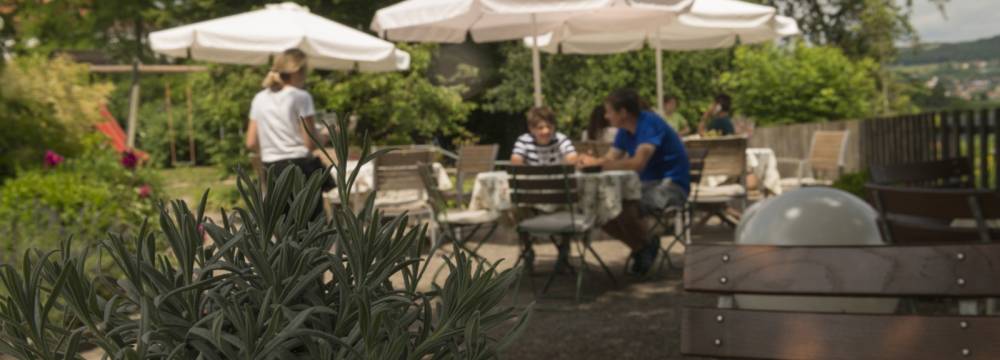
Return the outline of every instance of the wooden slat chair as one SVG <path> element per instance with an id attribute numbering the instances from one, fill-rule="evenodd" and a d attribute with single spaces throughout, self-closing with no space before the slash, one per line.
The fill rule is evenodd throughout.
<path id="1" fill-rule="evenodd" d="M 883 238 L 890 243 L 930 243 L 944 241 L 975 241 L 988 242 L 1000 238 L 1000 228 L 991 228 L 986 221 L 1000 218 L 1000 193 L 987 190 L 963 189 L 935 189 L 866 184 L 866 189 L 880 216 L 879 220 Z M 965 220 L 968 225 L 955 224 Z"/>
<path id="2" fill-rule="evenodd" d="M 458 158 L 456 166 L 456 186 L 453 194 L 458 203 L 461 207 L 465 207 L 469 198 L 472 194 L 465 192 L 464 187 L 465 182 L 470 179 L 475 179 L 479 173 L 493 171 L 495 167 L 499 146 L 495 144 L 489 144 L 487 145 L 469 145 L 460 147 L 458 153 Z"/>
<path id="3" fill-rule="evenodd" d="M 516 208 L 528 208 L 540 205 L 559 206 L 564 210 L 524 219 L 519 219 L 516 228 L 523 247 L 517 263 L 524 261 L 530 275 L 533 270 L 534 256 L 531 244 L 533 236 L 557 237 L 556 245 L 559 252 L 555 268 L 546 281 L 542 293 L 546 292 L 557 274 L 565 268 L 573 269 L 569 262 L 572 239 L 578 239 L 578 250 L 581 268 L 576 271 L 577 278 L 575 298 L 580 301 L 584 274 L 587 270 L 586 253 L 591 252 L 611 280 L 617 283 L 613 274 L 591 245 L 591 235 L 594 225 L 594 218 L 579 211 L 577 204 L 580 198 L 578 182 L 574 176 L 575 168 L 571 165 L 533 166 L 511 166 L 507 167 L 512 205 Z"/>
<path id="4" fill-rule="evenodd" d="M 688 355 L 723 358 L 849 360 L 880 359 L 1000 359 L 1000 317 L 991 316 L 990 299 L 1000 296 L 1000 244 L 929 245 L 925 246 L 851 246 L 829 247 L 746 245 L 693 245 L 688 248 L 685 261 L 684 286 L 686 291 L 711 293 L 720 295 L 718 307 L 684 308 L 681 317 L 681 353 Z M 958 299 L 958 306 L 946 308 L 944 314 L 924 314 L 872 313 L 863 308 L 819 311 L 810 309 L 749 309 L 732 296 L 739 294 L 758 294 L 817 297 L 837 304 L 843 297 L 935 299 L 939 298 Z M 780 300 L 794 303 L 795 297 Z"/>
<path id="5" fill-rule="evenodd" d="M 842 172 L 845 161 L 847 145 L 849 134 L 847 130 L 832 131 L 826 130 L 818 130 L 813 133 L 808 157 L 804 159 L 793 159 L 781 158 L 777 159 L 779 163 L 785 163 L 792 162 L 797 164 L 795 177 L 781 178 L 782 189 L 791 189 L 803 186 L 822 185 L 830 185 Z"/>
<path id="6" fill-rule="evenodd" d="M 971 188 L 975 187 L 974 173 L 971 158 L 954 158 L 949 159 L 925 162 L 887 165 L 882 166 L 874 165 L 870 166 L 870 172 L 871 182 L 882 185 L 897 185 L 934 188 Z"/>
<path id="7" fill-rule="evenodd" d="M 499 213 L 483 210 L 468 210 L 448 208 L 445 197 L 439 189 L 438 183 L 434 174 L 433 167 L 429 164 L 419 164 L 418 169 L 422 183 L 428 194 L 428 201 L 431 206 L 433 213 L 432 219 L 438 227 L 441 236 L 452 243 L 453 253 L 457 254 L 460 248 L 478 258 L 483 259 L 477 252 L 484 242 L 491 238 L 498 226 Z M 468 248 L 467 243 L 485 226 L 487 233 L 474 248 Z M 438 248 L 441 243 L 436 241 L 434 248 Z"/>
<path id="8" fill-rule="evenodd" d="M 387 191 L 395 191 L 412 190 L 420 194 L 425 191 L 418 169 L 418 164 L 429 164 L 433 163 L 435 153 L 431 150 L 425 149 L 408 150 L 396 150 L 381 155 L 374 160 L 374 190 L 383 194 Z M 402 201 L 387 200 L 383 201 L 377 198 L 375 206 L 387 216 L 391 217 L 400 215 L 405 212 L 416 218 L 429 216 L 432 212 L 425 198 L 418 195 L 417 199 L 406 199 Z"/>
<path id="9" fill-rule="evenodd" d="M 747 137 L 724 137 L 707 139 L 689 140 L 685 142 L 687 152 L 707 151 L 701 175 L 703 179 L 709 176 L 723 176 L 733 180 L 731 184 L 723 185 L 713 188 L 704 187 L 701 180 L 697 184 L 692 181 L 692 194 L 699 194 L 689 199 L 694 211 L 704 211 L 709 214 L 700 220 L 698 226 L 705 224 L 711 217 L 717 216 L 726 224 L 735 227 L 737 219 L 732 219 L 724 212 L 731 201 L 736 200 L 741 208 L 745 208 L 747 200 L 747 193 L 745 184 L 746 174 L 746 159 Z"/>

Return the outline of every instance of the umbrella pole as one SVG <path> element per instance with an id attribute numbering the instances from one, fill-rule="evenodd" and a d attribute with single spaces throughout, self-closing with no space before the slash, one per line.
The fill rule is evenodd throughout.
<path id="1" fill-rule="evenodd" d="M 542 106 L 543 102 L 541 85 L 540 62 L 540 56 L 538 46 L 538 29 L 537 27 L 536 14 L 531 15 L 533 29 L 532 64 L 534 88 L 534 106 L 538 107 Z"/>
<path id="2" fill-rule="evenodd" d="M 656 69 L 656 74 L 657 108 L 660 115 L 665 115 L 663 104 L 664 100 L 663 83 L 662 47 L 659 28 L 657 28 L 656 35 L 655 55 Z"/>

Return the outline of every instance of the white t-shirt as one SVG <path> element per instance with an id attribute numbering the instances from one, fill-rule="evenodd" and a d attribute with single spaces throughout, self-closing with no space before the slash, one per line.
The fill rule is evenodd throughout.
<path id="1" fill-rule="evenodd" d="M 291 86 L 286 86 L 278 91 L 265 89 L 256 94 L 251 104 L 249 119 L 256 122 L 261 153 L 261 161 L 266 162 L 272 162 L 287 159 L 308 157 L 310 153 L 304 143 L 300 117 L 306 117 L 315 115 L 313 99 L 309 93 L 301 89 Z"/>

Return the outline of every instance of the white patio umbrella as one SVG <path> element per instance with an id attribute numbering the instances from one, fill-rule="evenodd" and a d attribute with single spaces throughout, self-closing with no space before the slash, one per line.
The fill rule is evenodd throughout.
<path id="1" fill-rule="evenodd" d="M 309 12 L 308 8 L 289 2 L 278 4 L 269 4 L 263 9 L 154 32 L 149 35 L 150 44 L 154 52 L 173 57 L 185 57 L 189 55 L 195 59 L 221 63 L 258 65 L 268 63 L 270 57 L 290 48 L 299 48 L 308 55 L 310 65 L 316 68 L 345 70 L 356 69 L 366 72 L 375 72 L 405 70 L 409 67 L 410 58 L 408 53 L 398 49 L 391 43 Z"/>
<path id="2" fill-rule="evenodd" d="M 525 44 L 533 48 L 537 47 L 546 52 L 572 54 L 611 54 L 641 49 L 647 43 L 656 50 L 656 66 L 658 109 L 662 114 L 663 98 L 662 49 L 682 51 L 722 48 L 733 46 L 738 40 L 742 43 L 758 43 L 798 34 L 799 30 L 794 19 L 776 15 L 776 8 L 733 0 L 695 0 L 690 8 L 676 16 L 662 17 L 656 26 L 637 26 L 624 30 L 614 26 L 615 19 L 593 14 L 582 15 L 574 18 L 552 32 L 540 37 L 525 37 Z M 647 6 L 655 8 L 655 3 Z"/>
<path id="3" fill-rule="evenodd" d="M 535 37 L 555 30 L 577 15 L 592 13 L 616 17 L 629 26 L 652 25 L 666 14 L 679 12 L 687 8 L 693 0 L 647 0 L 641 3 L 634 0 L 408 0 L 376 11 L 371 28 L 385 38 L 396 41 L 441 42 L 462 43 L 469 34 L 474 42 L 517 40 L 527 36 Z M 542 102 L 539 53 L 537 47 L 533 47 L 532 56 L 535 106 L 540 106 Z"/>

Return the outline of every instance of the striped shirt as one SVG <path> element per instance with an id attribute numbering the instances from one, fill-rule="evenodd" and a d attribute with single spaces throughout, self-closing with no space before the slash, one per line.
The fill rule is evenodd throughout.
<path id="1" fill-rule="evenodd" d="M 526 165 L 556 165 L 562 163 L 566 155 L 575 153 L 576 151 L 569 138 L 562 133 L 556 132 L 553 141 L 545 145 L 538 145 L 533 137 L 530 133 L 526 133 L 519 136 L 514 145 L 513 154 L 521 156 L 524 160 Z"/>

